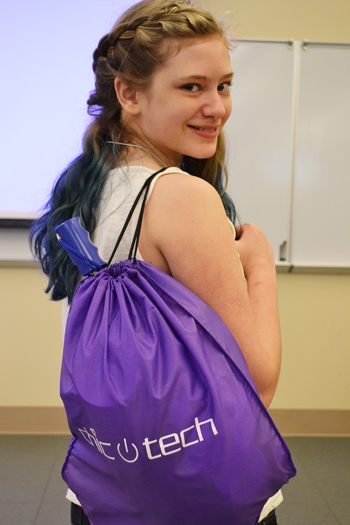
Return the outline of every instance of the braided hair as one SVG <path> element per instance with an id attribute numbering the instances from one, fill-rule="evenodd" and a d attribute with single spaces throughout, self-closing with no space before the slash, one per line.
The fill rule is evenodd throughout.
<path id="1" fill-rule="evenodd" d="M 52 292 L 52 299 L 57 300 L 67 297 L 71 301 L 79 276 L 79 272 L 57 240 L 54 227 L 75 216 L 80 216 L 82 224 L 91 234 L 96 227 L 98 206 L 105 181 L 111 169 L 117 166 L 119 160 L 125 157 L 127 147 L 111 143 L 131 143 L 135 138 L 123 123 L 121 117 L 121 107 L 115 92 L 114 82 L 117 75 L 127 86 L 146 91 L 151 83 L 154 74 L 167 60 L 171 51 L 171 46 L 162 46 L 163 39 L 174 39 L 179 46 L 182 40 L 207 36 L 220 36 L 229 48 L 229 43 L 222 28 L 208 12 L 191 4 L 189 0 L 144 0 L 134 5 L 121 16 L 108 34 L 102 37 L 93 55 L 93 69 L 95 76 L 95 87 L 87 102 L 89 115 L 94 117 L 84 136 L 82 153 L 65 169 L 56 182 L 44 214 L 33 226 L 30 237 L 33 254 L 39 259 L 44 272 L 50 278 L 45 292 Z M 181 167 L 190 174 L 203 178 L 215 187 L 220 194 L 227 214 L 231 220 L 235 221 L 235 209 L 225 190 L 227 180 L 224 139 L 220 132 L 216 153 L 211 159 L 197 159 L 185 157 Z"/>

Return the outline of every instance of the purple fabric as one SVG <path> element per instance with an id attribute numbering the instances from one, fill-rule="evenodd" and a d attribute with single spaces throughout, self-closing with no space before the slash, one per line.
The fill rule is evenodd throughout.
<path id="1" fill-rule="evenodd" d="M 62 473 L 64 479 L 77 496 L 92 525 L 255 525 L 266 500 L 277 492 L 296 473 L 289 451 L 260 400 L 243 356 L 231 333 L 216 313 L 197 296 L 174 279 L 147 263 L 125 261 L 102 270 L 95 276 L 86 279 L 79 284 L 72 302 L 67 324 L 61 380 L 61 396 L 65 404 L 69 425 L 73 436 Z"/>

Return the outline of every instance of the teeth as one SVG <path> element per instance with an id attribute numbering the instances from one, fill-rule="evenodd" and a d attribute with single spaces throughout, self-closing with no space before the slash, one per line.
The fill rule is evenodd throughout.
<path id="1" fill-rule="evenodd" d="M 197 130 L 209 133 L 212 133 L 216 130 L 214 129 L 208 129 L 196 127 L 194 127 L 194 129 L 198 129 Z"/>

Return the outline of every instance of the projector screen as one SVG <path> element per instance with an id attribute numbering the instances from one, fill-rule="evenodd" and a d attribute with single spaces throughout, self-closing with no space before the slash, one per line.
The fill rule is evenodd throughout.
<path id="1" fill-rule="evenodd" d="M 1 176 L 0 205 L 0 219 L 33 218 L 47 201 L 54 181 L 68 163 L 80 153 L 82 136 L 89 120 L 86 110 L 86 103 L 90 91 L 95 87 L 92 69 L 92 55 L 101 37 L 109 31 L 120 14 L 136 2 L 129 0 L 106 0 L 99 2 L 92 0 L 61 0 L 55 3 L 44 0 L 14 0 L 2 4 L 0 24 L 0 41 L 2 53 L 2 76 L 0 91 L 2 101 L 0 134 L 1 156 L 0 172 Z"/>

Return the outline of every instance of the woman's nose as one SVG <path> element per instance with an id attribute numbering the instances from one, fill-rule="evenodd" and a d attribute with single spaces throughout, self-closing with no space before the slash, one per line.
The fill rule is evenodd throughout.
<path id="1" fill-rule="evenodd" d="M 222 96 L 217 92 L 208 94 L 202 108 L 203 115 L 207 117 L 212 117 L 218 119 L 224 117 L 227 111 L 226 105 L 222 99 Z"/>

